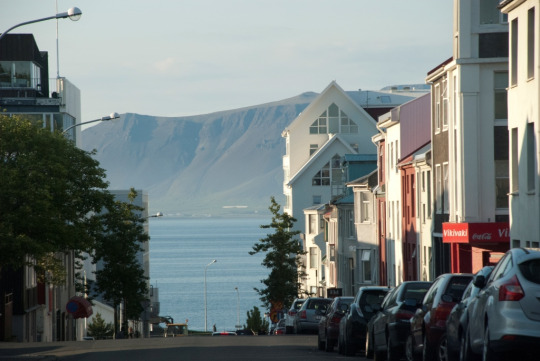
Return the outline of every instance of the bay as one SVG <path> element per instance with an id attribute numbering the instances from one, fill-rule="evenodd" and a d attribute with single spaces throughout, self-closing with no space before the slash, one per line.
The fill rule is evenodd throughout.
<path id="1" fill-rule="evenodd" d="M 193 330 L 205 330 L 204 281 L 206 268 L 207 329 L 211 331 L 214 324 L 217 330 L 234 330 L 238 320 L 243 326 L 246 321 L 246 312 L 256 306 L 264 313 L 266 311 L 254 289 L 263 287 L 261 280 L 266 278 L 270 272 L 261 263 L 265 254 L 250 255 L 253 245 L 273 230 L 259 227 L 270 223 L 270 219 L 261 217 L 247 218 L 187 218 L 166 216 L 157 218 L 150 218 L 149 224 L 150 244 L 150 284 L 159 289 L 160 316 L 171 316 L 176 323 L 188 320 L 189 328 Z M 210 264 L 215 259 L 216 263 Z"/>

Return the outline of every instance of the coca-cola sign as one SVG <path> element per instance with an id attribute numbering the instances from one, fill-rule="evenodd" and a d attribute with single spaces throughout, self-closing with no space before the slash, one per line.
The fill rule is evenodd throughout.
<path id="1" fill-rule="evenodd" d="M 443 243 L 494 243 L 509 242 L 510 240 L 509 223 L 505 222 L 500 222 L 496 223 L 443 223 Z"/>

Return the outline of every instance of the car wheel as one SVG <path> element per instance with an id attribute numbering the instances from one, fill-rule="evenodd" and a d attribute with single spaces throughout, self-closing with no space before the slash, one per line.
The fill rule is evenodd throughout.
<path id="1" fill-rule="evenodd" d="M 317 337 L 318 343 L 318 349 L 320 350 L 324 350 L 325 348 L 325 341 L 322 340 L 319 332 L 318 334 L 318 339 Z"/>
<path id="2" fill-rule="evenodd" d="M 373 341 L 371 338 L 369 331 L 367 331 L 366 334 L 365 356 L 365 358 L 372 359 L 373 357 Z"/>
<path id="3" fill-rule="evenodd" d="M 288 334 L 292 334 L 294 332 L 294 328 L 291 326 L 286 326 L 285 333 Z"/>
<path id="4" fill-rule="evenodd" d="M 419 361 L 419 356 L 415 353 L 414 346 L 414 339 L 412 334 L 409 334 L 407 338 L 405 348 L 405 352 L 406 360 L 409 361 Z"/>
<path id="5" fill-rule="evenodd" d="M 326 335 L 325 346 L 325 351 L 328 352 L 332 352 L 334 347 L 333 341 L 331 341 L 328 337 L 328 335 Z"/>
<path id="6" fill-rule="evenodd" d="M 399 354 L 397 348 L 393 346 L 390 336 L 388 334 L 387 339 L 387 355 L 386 357 L 387 361 L 398 361 L 399 359 Z"/>
<path id="7" fill-rule="evenodd" d="M 484 335 L 483 344 L 482 357 L 482 361 L 498 361 L 498 355 L 494 353 L 490 345 L 489 327 L 486 324 Z"/>
<path id="8" fill-rule="evenodd" d="M 439 342 L 439 346 L 437 350 L 437 360 L 440 361 L 449 361 L 448 356 L 447 338 L 446 333 L 441 336 L 441 338 Z"/>

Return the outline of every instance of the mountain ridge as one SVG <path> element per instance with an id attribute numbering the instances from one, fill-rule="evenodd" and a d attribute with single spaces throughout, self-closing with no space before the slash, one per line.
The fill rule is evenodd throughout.
<path id="1" fill-rule="evenodd" d="M 94 157 L 106 171 L 110 189 L 126 189 L 131 187 L 148 191 L 150 212 L 161 212 L 183 216 L 259 215 L 268 213 L 271 195 L 280 203 L 284 202 L 282 159 L 285 152 L 285 145 L 281 133 L 319 94 L 312 92 L 306 92 L 297 96 L 263 104 L 199 115 L 176 117 L 153 116 L 130 113 L 123 114 L 120 119 L 83 130 L 83 150 L 96 150 Z"/>

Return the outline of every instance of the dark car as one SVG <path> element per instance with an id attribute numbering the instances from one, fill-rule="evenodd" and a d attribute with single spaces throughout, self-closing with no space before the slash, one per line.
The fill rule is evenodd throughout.
<path id="1" fill-rule="evenodd" d="M 333 350 L 334 346 L 337 342 L 339 331 L 339 324 L 343 316 L 348 310 L 350 305 L 354 299 L 353 297 L 336 297 L 322 316 L 319 323 L 318 336 L 318 346 L 319 350 L 325 350 L 329 352 Z"/>
<path id="2" fill-rule="evenodd" d="M 422 352 L 423 360 L 448 361 L 446 342 L 446 321 L 453 307 L 460 301 L 465 290 L 473 278 L 473 274 L 465 273 L 446 273 L 437 277 L 423 299 L 422 303 L 422 307 L 417 309 L 414 315 L 410 320 L 410 334 L 406 344 L 406 355 L 408 360 L 416 359 L 415 355 L 417 355 Z"/>
<path id="3" fill-rule="evenodd" d="M 385 286 L 366 286 L 360 288 L 357 293 L 347 312 L 341 320 L 339 327 L 338 344 L 338 350 L 341 354 L 350 355 L 354 355 L 358 350 L 363 349 L 365 344 L 366 330 L 366 325 L 380 307 L 384 298 L 390 289 Z"/>
<path id="4" fill-rule="evenodd" d="M 468 309 L 469 321 L 464 343 L 462 340 L 463 359 L 481 355 L 483 360 L 505 360 L 522 357 L 526 354 L 532 358 L 538 359 L 537 350 L 540 340 L 540 249 L 520 248 L 511 248 L 499 261 L 485 282 L 480 278 L 475 281 L 476 286 L 481 289 L 476 297 L 473 307 Z"/>
<path id="5" fill-rule="evenodd" d="M 318 332 L 318 325 L 320 320 L 327 308 L 333 300 L 329 298 L 311 297 L 306 299 L 296 314 L 294 321 L 294 333 L 297 334 L 313 333 L 314 334 Z"/>
<path id="6" fill-rule="evenodd" d="M 293 301 L 293 302 L 291 306 L 287 312 L 285 316 L 285 320 L 286 334 L 290 334 L 294 333 L 294 321 L 296 314 L 302 305 L 304 303 L 305 299 L 298 298 Z"/>
<path id="7" fill-rule="evenodd" d="M 398 360 L 404 353 L 406 340 L 410 332 L 410 320 L 421 303 L 432 283 L 425 281 L 405 281 L 396 287 L 389 296 L 385 299 L 381 310 L 375 315 L 372 326 L 373 351 L 377 359 L 383 358 L 385 352 L 388 361 Z"/>
<path id="8" fill-rule="evenodd" d="M 475 281 L 481 277 L 487 279 L 493 269 L 493 266 L 486 266 L 479 270 L 475 275 L 463 293 L 462 300 L 454 306 L 449 315 L 446 322 L 446 341 L 447 351 L 449 359 L 456 359 L 461 347 L 461 340 L 468 325 L 468 314 L 467 309 L 473 304 L 480 289 L 475 286 Z"/>

